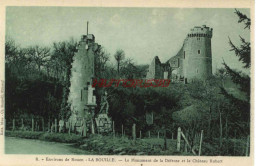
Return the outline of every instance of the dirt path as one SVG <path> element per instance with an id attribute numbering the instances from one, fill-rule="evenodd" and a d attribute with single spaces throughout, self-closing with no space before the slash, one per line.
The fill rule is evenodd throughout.
<path id="1" fill-rule="evenodd" d="M 61 154 L 65 155 L 84 154 L 90 154 L 90 152 L 79 149 L 74 147 L 70 144 L 59 143 L 51 142 L 47 142 L 38 140 L 26 139 L 17 138 L 9 137 L 5 137 L 5 153 L 8 154 Z"/>

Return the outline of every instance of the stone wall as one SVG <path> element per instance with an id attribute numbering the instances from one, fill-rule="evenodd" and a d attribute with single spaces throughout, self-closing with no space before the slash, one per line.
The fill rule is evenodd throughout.
<path id="1" fill-rule="evenodd" d="M 169 62 L 171 69 L 171 77 L 169 78 L 174 79 L 179 79 L 183 77 L 184 77 L 183 72 L 183 46 L 182 47 L 179 51 L 176 56 L 174 56 L 167 61 L 168 64 Z"/>
<path id="2" fill-rule="evenodd" d="M 152 62 L 149 66 L 148 72 L 146 78 L 149 79 L 158 79 L 163 77 L 163 73 L 160 60 L 159 59 L 157 55 L 152 61 Z"/>

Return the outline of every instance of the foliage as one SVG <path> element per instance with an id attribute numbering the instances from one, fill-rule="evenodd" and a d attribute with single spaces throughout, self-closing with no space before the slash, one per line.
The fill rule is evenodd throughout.
<path id="1" fill-rule="evenodd" d="M 105 49 L 104 47 L 99 47 L 96 53 L 95 64 L 95 72 L 96 78 L 100 79 L 102 78 L 106 78 L 106 80 L 109 76 L 106 71 L 108 70 L 107 62 L 108 62 L 110 58 L 109 54 L 110 55 Z"/>
<path id="2" fill-rule="evenodd" d="M 238 23 L 244 22 L 245 26 L 245 30 L 246 28 L 250 29 L 251 23 L 251 19 L 249 18 L 244 14 L 239 11 L 240 10 L 235 9 L 235 12 L 239 18 Z"/>
<path id="3" fill-rule="evenodd" d="M 62 84 L 63 89 L 62 96 L 62 100 L 60 108 L 60 118 L 62 119 L 66 119 L 69 117 L 70 113 L 70 106 L 67 102 L 69 93 L 70 84 L 70 80 L 73 57 L 76 50 L 77 43 L 72 39 L 69 41 L 65 41 L 61 42 L 53 43 L 53 48 L 54 48 L 52 56 L 52 60 L 50 64 L 49 63 L 50 68 L 51 66 L 55 68 L 57 70 L 56 73 L 60 73 L 65 70 L 62 81 L 61 79 L 60 81 L 61 86 Z"/>
<path id="4" fill-rule="evenodd" d="M 59 116 L 62 118 L 66 117 L 69 111 L 68 108 L 67 99 L 70 83 L 71 64 L 74 53 L 76 50 L 76 42 L 72 39 L 69 41 L 58 42 L 53 44 L 53 47 L 30 46 L 26 48 L 22 48 L 16 44 L 12 39 L 7 38 L 5 46 L 7 51 L 5 52 L 6 58 L 6 102 L 6 115 L 7 119 L 17 117 L 23 114 L 41 116 L 46 119 Z"/>
<path id="5" fill-rule="evenodd" d="M 44 132 L 39 132 L 23 131 L 7 131 L 7 129 L 5 132 L 5 136 L 12 137 L 16 137 L 28 139 L 39 139 L 40 137 L 43 133 Z"/>
<path id="6" fill-rule="evenodd" d="M 43 133 L 45 134 L 41 135 L 39 139 L 41 140 L 54 142 L 69 143 L 80 143 L 83 139 L 80 135 L 72 134 L 68 135 L 70 134 L 60 133 Z"/>
<path id="7" fill-rule="evenodd" d="M 155 88 L 142 88 L 138 87 L 134 88 L 124 88 L 120 86 L 116 88 L 111 86 L 108 90 L 109 97 L 108 99 L 110 107 L 109 113 L 112 118 L 118 125 L 115 125 L 120 132 L 121 123 L 127 128 L 131 128 L 134 122 L 138 126 L 138 130 L 144 130 L 151 127 L 148 126 L 145 121 L 145 115 L 147 111 L 149 112 L 154 111 L 154 127 L 159 130 L 161 127 L 172 128 L 172 120 L 171 116 L 172 112 L 178 108 L 178 104 L 181 93 L 174 93 L 171 87 Z"/>
<path id="8" fill-rule="evenodd" d="M 181 153 L 180 152 L 176 152 L 176 148 L 172 146 L 169 150 L 163 151 L 162 139 L 160 140 L 156 139 L 156 143 L 151 142 L 152 139 L 147 139 L 142 140 L 138 139 L 134 141 L 126 137 L 101 136 L 99 135 L 92 135 L 87 139 L 85 139 L 83 144 L 79 147 L 81 148 L 88 151 L 92 151 L 92 153 L 100 155 L 174 155 L 181 155 Z M 171 145 L 176 146 L 176 143 Z M 162 143 L 158 143 L 158 142 L 158 141 Z M 192 154 L 187 154 L 190 155 Z"/>

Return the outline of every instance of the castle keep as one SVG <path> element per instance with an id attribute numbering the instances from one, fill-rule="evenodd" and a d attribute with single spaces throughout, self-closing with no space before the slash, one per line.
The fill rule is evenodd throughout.
<path id="1" fill-rule="evenodd" d="M 185 39 L 182 47 L 177 54 L 164 63 L 161 63 L 157 55 L 153 60 L 149 67 L 149 70 L 146 77 L 148 79 L 171 79 L 177 81 L 184 81 L 185 83 L 190 82 L 194 79 L 198 79 L 203 80 L 207 78 L 212 75 L 212 58 L 211 43 L 212 33 L 213 29 L 204 25 L 200 27 L 196 25 L 187 35 L 186 39 Z"/>

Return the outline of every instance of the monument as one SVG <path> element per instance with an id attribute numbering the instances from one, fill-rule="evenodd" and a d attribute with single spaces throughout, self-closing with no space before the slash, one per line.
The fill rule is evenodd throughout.
<path id="1" fill-rule="evenodd" d="M 98 133 L 107 133 L 112 131 L 112 123 L 111 118 L 108 117 L 108 114 L 109 104 L 107 100 L 108 96 L 107 97 L 107 93 L 105 90 L 105 92 L 101 99 L 101 107 L 99 112 L 97 116 L 97 118 L 95 118 L 97 127 Z"/>
<path id="2" fill-rule="evenodd" d="M 87 131 L 91 128 L 92 133 L 95 133 L 94 117 L 95 113 L 96 103 L 95 88 L 92 88 L 92 81 L 95 76 L 95 62 L 96 54 L 101 45 L 95 43 L 95 36 L 92 34 L 88 34 L 88 25 L 87 27 L 87 34 L 82 36 L 77 48 L 77 51 L 73 59 L 71 71 L 70 86 L 70 91 L 68 99 L 68 102 L 71 106 L 71 115 L 69 121 L 72 130 L 76 130 L 78 132 L 82 132 L 84 127 L 85 127 Z"/>

